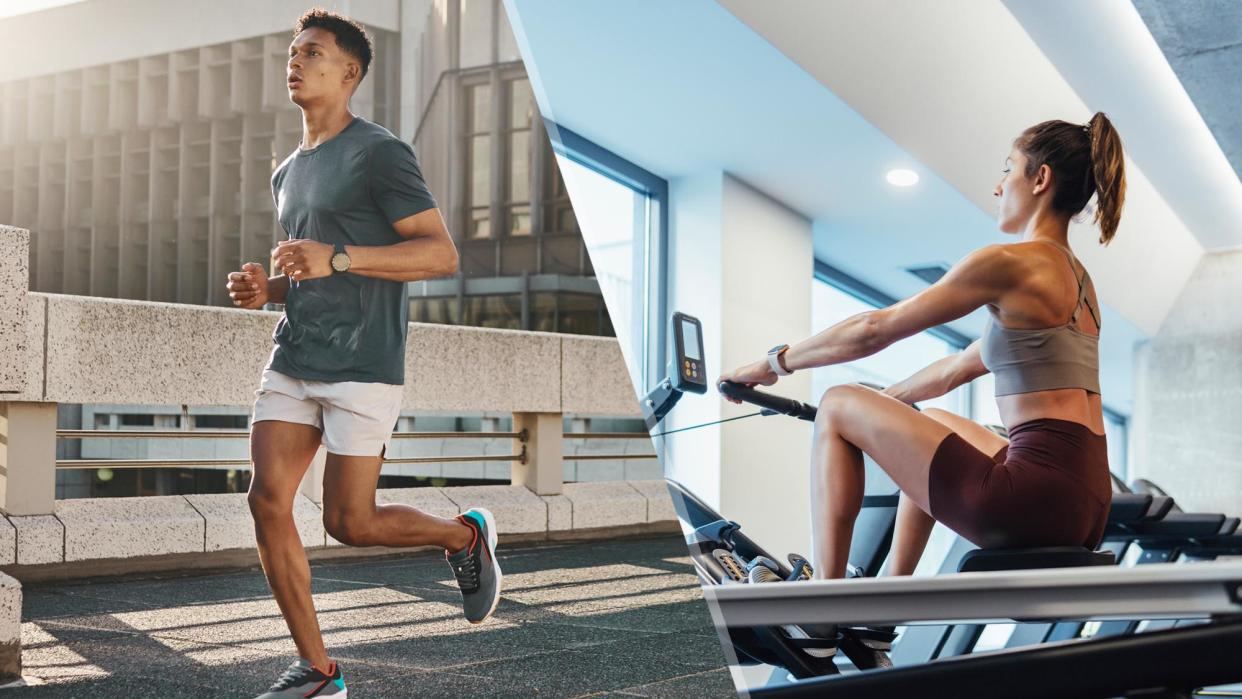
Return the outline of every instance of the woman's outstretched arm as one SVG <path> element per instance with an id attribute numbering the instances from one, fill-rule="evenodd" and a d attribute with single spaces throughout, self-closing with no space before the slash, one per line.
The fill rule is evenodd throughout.
<path id="1" fill-rule="evenodd" d="M 992 245 L 973 252 L 957 264 L 940 280 L 920 293 L 885 308 L 858 314 L 792 346 L 783 355 L 783 365 L 791 371 L 848 362 L 877 353 L 895 342 L 941 324 L 957 319 L 984 305 L 997 304 L 1005 294 L 1018 290 L 1018 282 L 1027 275 L 1026 262 L 1006 245 Z M 778 379 L 765 358 L 722 375 L 719 379 L 754 385 L 772 385 Z"/>
<path id="2" fill-rule="evenodd" d="M 907 378 L 886 388 L 883 392 L 906 403 L 912 404 L 941 396 L 987 373 L 980 356 L 980 341 L 977 340 L 963 350 L 936 361 Z"/>

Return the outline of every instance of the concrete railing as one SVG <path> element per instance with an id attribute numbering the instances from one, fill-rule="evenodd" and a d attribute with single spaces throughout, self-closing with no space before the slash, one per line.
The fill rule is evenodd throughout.
<path id="1" fill-rule="evenodd" d="M 198 495 L 55 500 L 57 404 L 64 403 L 249 407 L 272 346 L 271 335 L 279 313 L 26 292 L 29 234 L 24 230 L 0 226 L 0 479 L 0 566 L 25 578 L 35 575 L 103 574 L 104 570 L 227 564 L 226 552 L 254 555 L 254 534 L 244 494 Z M 514 440 L 513 454 L 525 452 L 525 461 L 512 463 L 510 485 L 379 490 L 378 500 L 411 503 L 437 513 L 454 514 L 475 504 L 492 508 L 498 518 L 498 529 L 512 538 L 556 538 L 629 528 L 636 532 L 668 526 L 675 520 L 662 481 L 564 483 L 564 416 L 638 416 L 637 401 L 618 345 L 615 339 L 413 323 L 408 329 L 404 410 L 438 413 L 507 412 L 513 416 L 513 432 L 525 432 L 525 441 Z M 311 549 L 343 549 L 323 529 L 321 518 L 323 450 L 305 478 L 295 512 L 304 543 Z M 100 565 L 72 565 L 89 560 Z"/>

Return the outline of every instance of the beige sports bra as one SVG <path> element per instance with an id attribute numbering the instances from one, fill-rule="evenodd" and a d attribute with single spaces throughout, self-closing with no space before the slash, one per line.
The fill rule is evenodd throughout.
<path id="1" fill-rule="evenodd" d="M 981 344 L 981 358 L 985 366 L 995 377 L 995 395 L 1000 396 L 1066 388 L 1080 388 L 1096 395 L 1100 392 L 1099 377 L 1098 336 L 1083 332 L 1076 327 L 1076 319 L 1081 308 L 1085 305 L 1099 328 L 1101 320 L 1087 298 L 1086 268 L 1078 281 L 1078 299 L 1071 318 L 1066 324 L 1050 328 L 1028 329 L 1009 328 L 1000 324 L 990 313 Z M 1076 272 L 1073 255 L 1065 251 L 1072 270 Z"/>

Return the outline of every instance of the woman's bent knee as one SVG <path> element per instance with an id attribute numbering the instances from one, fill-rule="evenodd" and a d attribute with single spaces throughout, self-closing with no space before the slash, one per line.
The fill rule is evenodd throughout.
<path id="1" fill-rule="evenodd" d="M 860 391 L 867 391 L 872 390 L 858 384 L 839 384 L 831 387 L 825 391 L 819 402 L 819 409 L 821 413 L 827 412 L 830 417 L 849 407 L 853 399 L 857 397 Z"/>

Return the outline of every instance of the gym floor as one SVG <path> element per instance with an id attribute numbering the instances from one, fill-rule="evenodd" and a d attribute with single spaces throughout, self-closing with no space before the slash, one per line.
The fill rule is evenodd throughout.
<path id="1" fill-rule="evenodd" d="M 439 555 L 312 564 L 313 590 L 330 655 L 339 661 L 352 694 L 362 697 L 453 696 L 570 696 L 731 697 L 735 694 L 710 617 L 680 537 L 500 548 L 506 588 L 494 618 L 473 627 L 462 618 L 450 572 Z M 23 674 L 31 686 L 15 690 L 17 695 L 35 697 L 253 697 L 265 691 L 297 654 L 260 570 L 205 575 L 33 586 L 23 591 Z"/>

